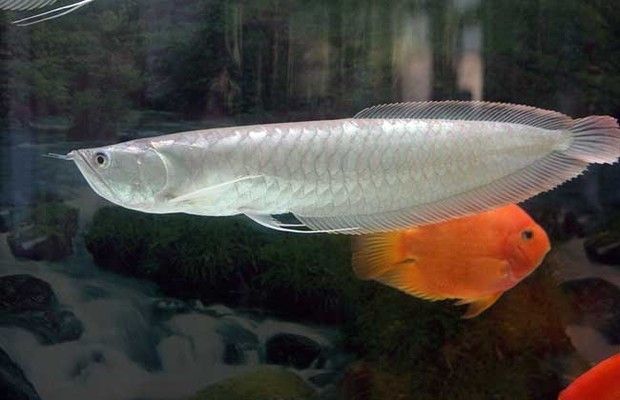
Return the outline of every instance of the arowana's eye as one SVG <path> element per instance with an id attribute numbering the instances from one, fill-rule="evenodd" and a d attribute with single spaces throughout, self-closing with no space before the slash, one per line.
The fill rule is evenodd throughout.
<path id="1" fill-rule="evenodd" d="M 109 157 L 106 153 L 102 152 L 96 152 L 94 156 L 94 160 L 96 165 L 101 168 L 106 168 L 109 164 Z"/>
<path id="2" fill-rule="evenodd" d="M 532 230 L 528 229 L 525 229 L 521 234 L 522 238 L 525 240 L 530 240 L 533 238 L 534 234 Z"/>

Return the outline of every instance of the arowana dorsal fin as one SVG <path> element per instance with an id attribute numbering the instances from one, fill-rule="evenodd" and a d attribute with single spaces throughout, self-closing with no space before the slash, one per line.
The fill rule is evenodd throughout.
<path id="1" fill-rule="evenodd" d="M 365 109 L 357 113 L 354 118 L 358 119 L 367 118 L 398 119 L 431 119 L 477 121 L 490 121 L 525 125 L 547 129 L 568 129 L 571 123 L 571 118 L 559 112 L 541 109 L 529 106 L 504 103 L 473 101 L 431 101 L 427 102 L 408 102 L 377 105 Z"/>
<path id="2" fill-rule="evenodd" d="M 32 9 L 41 8 L 56 2 L 58 0 L 0 0 L 0 10 L 9 10 L 13 11 L 22 10 L 28 10 Z"/>

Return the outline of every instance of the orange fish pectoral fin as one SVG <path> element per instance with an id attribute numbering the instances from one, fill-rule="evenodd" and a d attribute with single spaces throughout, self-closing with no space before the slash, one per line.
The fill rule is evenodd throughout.
<path id="1" fill-rule="evenodd" d="M 366 280 L 373 279 L 389 270 L 393 265 L 402 261 L 398 253 L 400 245 L 401 235 L 397 232 L 384 233 L 358 236 L 353 238 L 352 243 L 352 267 L 355 274 L 358 278 Z"/>
<path id="2" fill-rule="evenodd" d="M 448 298 L 438 293 L 432 293 L 425 289 L 421 281 L 418 266 L 415 261 L 405 261 L 395 265 L 385 272 L 378 276 L 374 277 L 376 281 L 404 292 L 412 296 L 431 301 L 443 300 Z"/>
<path id="3" fill-rule="evenodd" d="M 475 317 L 479 315 L 494 304 L 504 292 L 499 292 L 485 297 L 473 299 L 463 299 L 455 303 L 457 305 L 463 305 L 467 304 L 469 305 L 466 311 L 462 316 L 463 319 L 470 319 Z"/>

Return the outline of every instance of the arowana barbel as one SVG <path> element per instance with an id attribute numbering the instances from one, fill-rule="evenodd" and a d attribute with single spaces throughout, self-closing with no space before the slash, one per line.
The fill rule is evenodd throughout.
<path id="1" fill-rule="evenodd" d="M 74 161 L 94 191 L 110 201 L 124 207 L 150 213 L 184 213 L 215 216 L 242 214 L 265 226 L 284 231 L 358 234 L 403 229 L 469 215 L 527 199 L 579 175 L 592 163 L 615 163 L 620 155 L 620 130 L 615 118 L 597 115 L 574 120 L 560 113 L 526 106 L 496 103 L 443 101 L 381 105 L 362 110 L 354 118 L 218 128 L 139 139 L 103 147 L 76 150 L 63 157 Z M 284 224 L 274 216 L 292 212 L 298 224 Z"/>

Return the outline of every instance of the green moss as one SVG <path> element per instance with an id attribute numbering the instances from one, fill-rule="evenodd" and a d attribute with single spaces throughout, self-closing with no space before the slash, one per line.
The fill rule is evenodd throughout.
<path id="1" fill-rule="evenodd" d="M 244 374 L 240 376 L 231 378 L 215 384 L 201 391 L 189 399 L 191 400 L 273 400 L 277 399 L 288 400 L 303 400 L 313 398 L 314 392 L 302 379 L 295 374 L 282 368 L 272 367 L 262 367 Z"/>
<path id="2" fill-rule="evenodd" d="M 77 229 L 78 210 L 63 203 L 59 202 L 49 202 L 47 203 L 39 204 L 31 210 L 29 220 L 39 228 L 43 233 L 66 233 L 71 236 L 75 234 Z"/>
<path id="3" fill-rule="evenodd" d="M 98 265 L 129 275 L 155 280 L 168 294 L 181 297 L 200 298 L 206 302 L 219 302 L 252 307 L 261 306 L 281 314 L 326 322 L 342 321 L 359 283 L 353 278 L 350 269 L 349 238 L 325 235 L 303 236 L 274 232 L 258 226 L 245 218 L 210 218 L 186 215 L 151 215 L 113 207 L 98 210 L 86 237 L 86 245 Z"/>
<path id="4" fill-rule="evenodd" d="M 260 261 L 267 267 L 261 275 L 257 276 L 253 286 L 255 297 L 261 305 L 271 308 L 287 308 L 287 314 L 307 315 L 316 320 L 338 321 L 342 319 L 342 314 L 350 305 L 356 295 L 359 283 L 353 276 L 350 265 L 350 237 L 328 235 L 318 236 L 282 235 L 276 234 L 260 250 Z"/>
<path id="5" fill-rule="evenodd" d="M 100 209 L 94 217 L 90 228 L 86 235 L 86 245 L 99 265 L 126 274 L 154 280 L 172 294 L 183 294 L 208 300 L 227 299 L 234 295 L 228 291 L 246 282 L 258 269 L 256 247 L 264 240 L 262 232 L 255 231 L 239 219 L 204 218 L 180 214 L 174 215 L 151 215 L 113 207 Z"/>

